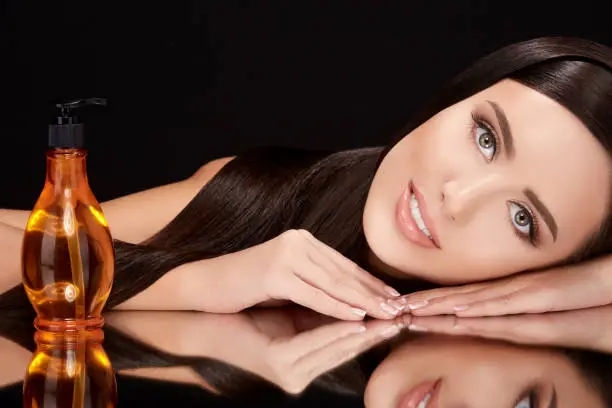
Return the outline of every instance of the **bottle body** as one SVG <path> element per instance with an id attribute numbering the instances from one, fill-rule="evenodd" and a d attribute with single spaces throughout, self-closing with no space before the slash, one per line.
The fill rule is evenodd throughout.
<path id="1" fill-rule="evenodd" d="M 117 406 L 117 392 L 115 376 L 110 362 L 102 346 L 103 333 L 100 329 L 92 331 L 69 332 L 63 333 L 38 331 L 35 336 L 37 346 L 27 371 L 23 389 L 23 408 L 66 407 L 78 407 L 113 408 Z"/>
<path id="2" fill-rule="evenodd" d="M 47 152 L 47 173 L 44 188 L 35 205 L 27 224 L 22 247 L 22 273 L 24 286 L 29 299 L 37 314 L 35 323 L 38 328 L 46 330 L 66 330 L 89 329 L 102 326 L 103 320 L 101 314 L 111 290 L 114 274 L 114 251 L 111 234 L 101 209 L 88 184 L 86 169 L 86 151 L 78 149 L 52 149 Z"/>

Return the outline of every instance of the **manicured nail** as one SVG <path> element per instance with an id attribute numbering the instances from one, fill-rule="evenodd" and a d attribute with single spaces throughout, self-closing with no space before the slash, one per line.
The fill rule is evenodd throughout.
<path id="1" fill-rule="evenodd" d="M 401 305 L 402 309 L 404 309 L 407 305 L 407 299 L 404 297 L 398 297 L 400 298 L 396 298 L 392 300 L 400 305 Z"/>
<path id="2" fill-rule="evenodd" d="M 399 297 L 400 295 L 400 293 L 396 290 L 393 288 L 389 286 L 386 286 L 384 289 L 386 293 L 393 297 Z"/>
<path id="3" fill-rule="evenodd" d="M 399 313 L 399 310 L 390 304 L 388 303 L 381 303 L 380 308 L 381 306 L 381 310 L 388 314 L 395 316 Z"/>
<path id="4" fill-rule="evenodd" d="M 417 325 L 413 324 L 410 324 L 408 327 L 409 331 L 422 332 L 427 332 L 428 330 L 428 329 L 422 326 Z"/>
<path id="5" fill-rule="evenodd" d="M 381 333 L 381 337 L 385 338 L 386 339 L 393 337 L 399 333 L 401 329 L 400 328 L 399 326 L 394 324 L 394 325 L 386 329 Z"/>
<path id="6" fill-rule="evenodd" d="M 428 300 L 421 300 L 423 301 L 419 301 L 412 303 L 408 304 L 408 307 L 412 310 L 422 308 L 428 305 Z"/>
<path id="7" fill-rule="evenodd" d="M 398 311 L 402 311 L 405 307 L 405 305 L 400 302 L 397 301 L 397 299 L 392 299 L 394 300 L 388 300 L 386 303 L 390 305 L 394 308 L 398 310 Z"/>
<path id="8" fill-rule="evenodd" d="M 356 315 L 362 317 L 364 317 L 366 315 L 366 311 L 361 309 L 355 308 L 351 308 L 351 312 Z"/>
<path id="9" fill-rule="evenodd" d="M 463 311 L 468 309 L 468 305 L 458 305 L 460 306 L 455 306 L 453 309 L 456 311 Z"/>

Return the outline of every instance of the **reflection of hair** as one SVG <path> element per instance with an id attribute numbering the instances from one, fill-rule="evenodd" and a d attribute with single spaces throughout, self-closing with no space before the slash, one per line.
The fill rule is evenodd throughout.
<path id="1" fill-rule="evenodd" d="M 338 152 L 308 151 L 284 148 L 264 148 L 251 150 L 228 163 L 167 226 L 145 242 L 137 245 L 116 241 L 116 276 L 108 306 L 115 306 L 144 290 L 170 270 L 184 263 L 238 251 L 272 239 L 287 229 L 307 229 L 319 239 L 360 264 L 367 270 L 374 270 L 363 257 L 366 244 L 362 228 L 362 213 L 369 188 L 378 165 L 389 148 L 365 148 Z M 607 150 L 612 144 L 612 76 L 612 52 L 609 48 L 584 40 L 564 38 L 541 38 L 508 46 L 478 61 L 453 81 L 399 133 L 396 141 L 441 110 L 505 78 L 512 78 L 559 102 L 579 117 Z M 581 260 L 609 251 L 612 244 L 607 227 L 583 248 L 574 260 Z M 18 307 L 28 304 L 22 289 L 17 288 L 0 298 L 0 307 Z M 392 283 L 404 292 L 415 290 L 414 286 L 406 288 L 399 282 Z"/>
<path id="2" fill-rule="evenodd" d="M 134 368 L 155 367 L 190 367 L 208 384 L 223 397 L 260 403 L 265 400 L 266 406 L 294 399 L 276 386 L 258 376 L 226 363 L 212 358 L 179 356 L 159 350 L 131 337 L 111 327 L 106 327 L 103 347 L 111 362 L 113 369 L 117 371 Z M 371 375 L 375 369 L 390 353 L 390 344 L 398 345 L 421 335 L 407 332 L 390 343 L 384 343 L 360 355 L 355 359 L 317 378 L 306 390 L 302 398 L 328 401 L 332 399 L 340 402 L 354 399 L 357 406 L 362 400 L 365 389 Z M 557 351 L 568 357 L 594 392 L 602 398 L 606 407 L 612 407 L 612 355 L 589 350 L 558 348 L 549 348 L 542 346 L 534 346 L 540 349 Z M 29 319 L 20 318 L 0 319 L 0 336 L 8 338 L 25 348 L 34 351 L 35 347 L 33 340 L 34 330 Z M 505 343 L 498 341 L 480 339 L 492 344 Z"/>
<path id="3" fill-rule="evenodd" d="M 604 354 L 590 350 L 581 350 L 571 349 L 569 350 L 564 350 L 565 353 L 578 369 L 587 383 L 603 400 L 606 407 L 612 407 L 612 355 L 608 354 Z"/>

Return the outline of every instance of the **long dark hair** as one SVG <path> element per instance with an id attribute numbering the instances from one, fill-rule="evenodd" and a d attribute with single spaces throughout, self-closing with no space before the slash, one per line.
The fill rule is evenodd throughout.
<path id="1" fill-rule="evenodd" d="M 238 251 L 267 241 L 290 229 L 307 229 L 320 240 L 372 272 L 377 273 L 364 256 L 367 248 L 362 225 L 362 215 L 368 191 L 379 163 L 396 142 L 438 112 L 505 78 L 511 78 L 555 100 L 576 114 L 612 156 L 612 49 L 585 39 L 546 37 L 509 45 L 481 59 L 461 74 L 445 88 L 396 135 L 389 146 L 364 148 L 337 152 L 304 150 L 275 147 L 255 148 L 239 156 L 226 165 L 165 228 L 139 245 L 116 241 L 116 272 L 114 286 L 106 307 L 116 306 L 149 287 L 167 272 L 182 264 Z M 600 232 L 586 243 L 570 260 L 576 262 L 611 251 L 612 241 L 606 219 Z M 18 308 L 27 303 L 23 290 L 17 287 L 0 297 L 0 308 Z M 396 281 L 391 283 L 406 292 L 422 288 L 428 285 L 407 287 Z"/>
<path id="2" fill-rule="evenodd" d="M 135 339 L 111 326 L 104 328 L 105 335 L 103 345 L 115 372 L 128 369 L 148 367 L 190 367 L 219 395 L 233 400 L 263 403 L 267 406 L 284 406 L 294 400 L 293 396 L 286 393 L 276 385 L 269 382 L 262 377 L 214 358 L 182 356 L 160 350 L 139 340 Z M 301 397 L 307 400 L 314 399 L 318 401 L 335 399 L 344 404 L 348 401 L 354 401 L 356 406 L 361 406 L 365 390 L 372 374 L 376 368 L 389 354 L 391 349 L 422 335 L 406 332 L 390 342 L 383 343 L 361 354 L 354 359 L 318 377 L 305 390 Z M 605 406 L 612 407 L 612 355 L 592 350 L 558 347 L 536 346 L 526 346 L 529 348 L 547 350 L 559 353 L 570 361 L 584 379 L 589 387 L 604 401 Z M 33 352 L 36 348 L 34 341 L 34 329 L 30 320 L 14 316 L 0 320 L 0 335 Z M 481 339 L 480 341 L 500 344 L 505 342 L 498 340 Z"/>

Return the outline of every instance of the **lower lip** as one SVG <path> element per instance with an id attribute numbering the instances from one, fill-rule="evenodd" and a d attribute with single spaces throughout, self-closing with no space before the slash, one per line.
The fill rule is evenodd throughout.
<path id="1" fill-rule="evenodd" d="M 431 381 L 425 382 L 417 386 L 404 395 L 400 398 L 398 403 L 397 408 L 417 408 L 419 403 L 431 392 L 432 396 L 428 404 L 428 408 L 437 408 L 433 400 L 437 398 L 435 398 L 436 389 L 439 383 L 439 380 Z"/>
<path id="2" fill-rule="evenodd" d="M 439 249 L 430 238 L 423 232 L 419 229 L 411 215 L 410 200 L 412 192 L 408 184 L 403 192 L 396 205 L 396 218 L 399 229 L 408 240 L 417 245 L 426 248 L 432 248 Z"/>

